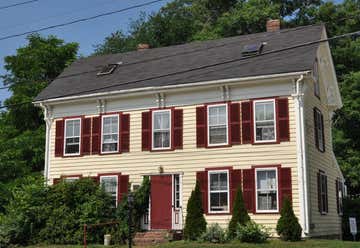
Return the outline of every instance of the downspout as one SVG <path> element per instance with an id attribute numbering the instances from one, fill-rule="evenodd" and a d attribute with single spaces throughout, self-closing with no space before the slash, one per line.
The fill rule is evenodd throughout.
<path id="1" fill-rule="evenodd" d="M 40 107 L 43 109 L 45 124 L 46 122 L 46 138 L 45 151 L 45 155 L 44 174 L 45 184 L 48 184 L 49 182 L 49 177 L 50 157 L 50 140 L 51 130 L 52 120 L 50 117 L 49 109 L 48 106 L 47 106 L 42 103 L 39 103 Z"/>
<path id="2" fill-rule="evenodd" d="M 304 107 L 304 103 L 303 84 L 304 76 L 302 73 L 295 83 L 295 94 L 292 95 L 295 101 L 296 122 L 297 152 L 297 156 L 298 170 L 300 178 L 299 182 L 300 206 L 300 213 L 301 221 L 303 229 L 303 236 L 308 237 L 309 235 L 309 220 L 308 181 L 307 165 L 306 160 L 305 137 L 305 128 Z"/>

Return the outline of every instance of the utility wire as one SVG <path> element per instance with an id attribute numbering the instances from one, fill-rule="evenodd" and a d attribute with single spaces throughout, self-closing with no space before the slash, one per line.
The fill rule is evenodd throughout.
<path id="1" fill-rule="evenodd" d="M 31 0 L 27 1 L 14 4 L 4 6 L 0 6 L 0 10 L 6 9 L 22 5 L 29 4 L 34 2 L 38 2 L 40 0 Z"/>
<path id="2" fill-rule="evenodd" d="M 72 96 L 83 93 L 87 93 L 104 89 L 112 88 L 117 86 L 122 85 L 140 82 L 150 80 L 156 79 L 168 76 L 176 75 L 188 72 L 195 71 L 216 66 L 221 65 L 227 64 L 239 61 L 246 60 L 270 54 L 277 53 L 294 49 L 308 46 L 313 45 L 319 43 L 326 42 L 347 37 L 357 36 L 356 37 L 360 36 L 360 31 L 355 31 L 357 32 L 353 32 L 340 35 L 325 39 L 316 40 L 316 41 L 307 42 L 287 47 L 281 49 L 277 49 L 266 52 L 256 55 L 247 57 L 243 57 L 222 62 L 212 64 L 186 70 L 176 72 L 157 76 L 147 78 L 139 80 L 129 81 L 124 83 L 120 83 L 112 85 L 101 87 L 95 89 L 80 91 L 74 93 L 61 95 L 57 96 L 57 98 L 63 97 Z M 23 103 L 0 106 L 0 109 L 5 108 L 21 105 L 32 103 L 33 102 L 24 102 Z M 77 74 L 75 76 L 88 73 L 90 72 L 85 72 Z M 61 76 L 56 79 L 62 78 Z M 63 76 L 66 77 L 68 76 Z"/>
<path id="3" fill-rule="evenodd" d="M 84 18 L 77 19 L 67 22 L 59 24 L 52 25 L 37 29 L 16 34 L 0 37 L 0 41 L 9 39 L 26 35 L 34 33 L 52 29 L 65 26 L 72 25 L 78 23 L 87 21 L 100 18 L 105 16 L 109 16 L 115 14 L 127 11 L 133 9 L 139 8 L 159 2 L 163 1 L 165 0 L 155 0 L 153 1 L 148 2 L 141 4 L 135 5 L 125 8 L 109 12 L 103 13 L 97 15 Z"/>

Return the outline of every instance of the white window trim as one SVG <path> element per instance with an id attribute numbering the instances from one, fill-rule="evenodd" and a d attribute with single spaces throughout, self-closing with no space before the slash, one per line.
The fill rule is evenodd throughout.
<path id="1" fill-rule="evenodd" d="M 324 215 L 328 214 L 328 212 L 327 211 L 323 211 L 323 207 L 324 208 L 326 203 L 324 202 L 323 201 L 323 197 L 322 199 L 323 193 L 326 197 L 326 193 L 322 187 L 322 183 L 323 185 L 322 181 L 323 175 L 326 179 L 327 181 L 327 176 L 325 172 L 320 170 L 319 172 L 320 176 L 320 193 L 319 191 L 321 202 L 321 214 Z M 326 191 L 328 190 L 327 187 L 327 183 L 326 186 Z"/>
<path id="2" fill-rule="evenodd" d="M 343 216 L 343 211 L 344 205 L 343 207 L 344 191 L 344 182 L 341 180 L 339 179 L 337 180 L 338 184 L 338 193 L 337 191 L 339 203 L 337 204 L 339 204 L 338 209 L 339 207 L 339 216 Z M 340 205 L 341 203 L 341 207 L 340 209 Z"/>
<path id="3" fill-rule="evenodd" d="M 111 115 L 103 115 L 101 121 L 101 154 L 105 154 L 118 153 L 119 151 L 119 147 L 120 141 L 119 143 L 120 135 L 120 129 L 119 125 L 120 119 L 119 114 L 113 114 Z M 103 151 L 103 144 L 104 126 L 104 118 L 108 118 L 106 117 L 117 117 L 118 121 L 118 132 L 117 149 L 114 151 Z"/>
<path id="4" fill-rule="evenodd" d="M 224 103 L 226 104 L 218 104 L 208 105 L 207 108 L 207 144 L 209 147 L 214 146 L 221 146 L 228 145 L 229 143 L 229 123 L 228 108 L 228 104 Z M 209 116 L 209 108 L 215 107 L 219 107 L 220 106 L 225 106 L 226 112 L 226 142 L 224 143 L 219 143 L 211 144 L 210 141 L 210 133 Z"/>
<path id="5" fill-rule="evenodd" d="M 275 99 L 267 99 L 265 100 L 257 100 L 253 101 L 253 120 L 254 126 L 253 131 L 254 139 L 254 143 L 264 143 L 277 142 L 277 119 L 276 104 Z M 256 103 L 263 103 L 265 102 L 271 102 L 273 103 L 274 113 L 274 139 L 272 140 L 257 140 L 256 133 L 256 107 L 255 109 Z"/>
<path id="6" fill-rule="evenodd" d="M 278 168 L 276 167 L 267 167 L 265 168 L 255 168 L 255 193 L 256 209 L 256 213 L 278 213 L 279 211 L 279 189 L 278 172 Z M 276 197 L 277 205 L 276 203 L 277 209 L 275 210 L 259 210 L 258 207 L 258 193 L 257 176 L 257 172 L 260 171 L 275 171 L 276 179 Z"/>
<path id="7" fill-rule="evenodd" d="M 211 170 L 207 172 L 208 176 L 208 212 L 211 213 L 230 213 L 230 195 L 229 174 L 229 170 Z M 211 202 L 210 198 L 211 192 L 216 193 L 226 192 L 222 190 L 220 191 L 211 191 L 210 188 L 210 175 L 213 174 L 218 174 L 220 173 L 226 173 L 227 175 L 227 202 L 228 210 L 226 211 L 217 211 L 211 210 Z"/>
<path id="8" fill-rule="evenodd" d="M 73 118 L 69 119 L 65 119 L 64 132 L 64 137 L 63 154 L 65 156 L 77 156 L 81 154 L 81 150 L 82 132 L 82 119 L 80 118 Z M 66 132 L 67 123 L 68 121 L 72 121 L 75 120 L 79 120 L 80 123 L 79 128 L 79 152 L 77 153 L 66 153 L 66 137 L 67 139 Z M 76 136 L 71 136 L 74 137 L 78 137 Z M 70 136 L 69 138 L 71 138 Z"/>
<path id="9" fill-rule="evenodd" d="M 100 176 L 100 185 L 102 188 L 102 179 L 105 178 L 115 178 L 116 180 L 117 185 L 116 188 L 116 208 L 118 205 L 118 198 L 119 200 L 118 196 L 119 192 L 118 193 L 119 183 L 119 179 L 118 175 L 108 175 L 104 176 Z"/>
<path id="10" fill-rule="evenodd" d="M 163 110 L 156 110 L 152 111 L 152 115 L 151 138 L 151 142 L 152 150 L 166 150 L 171 149 L 172 145 L 172 113 L 171 109 L 167 109 Z M 169 114 L 169 146 L 167 147 L 154 147 L 154 117 L 155 113 L 160 113 L 163 112 L 168 112 Z"/>

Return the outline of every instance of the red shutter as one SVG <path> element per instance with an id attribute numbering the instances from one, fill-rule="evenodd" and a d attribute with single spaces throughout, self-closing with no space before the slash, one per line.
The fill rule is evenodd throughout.
<path id="1" fill-rule="evenodd" d="M 338 215 L 340 213 L 339 202 L 339 181 L 337 178 L 335 181 L 336 199 L 337 211 Z"/>
<path id="2" fill-rule="evenodd" d="M 288 99 L 286 98 L 280 98 L 276 100 L 278 128 L 278 139 L 280 142 L 283 141 L 288 141 L 290 140 L 289 127 L 289 114 Z"/>
<path id="3" fill-rule="evenodd" d="M 147 151 L 151 150 L 151 112 L 143 112 L 142 115 L 142 149 L 143 151 Z"/>
<path id="4" fill-rule="evenodd" d="M 246 169 L 244 170 L 243 171 L 243 194 L 244 198 L 245 206 L 249 212 L 255 213 L 255 170 L 253 169 Z"/>
<path id="5" fill-rule="evenodd" d="M 89 155 L 90 153 L 91 135 L 91 118 L 82 118 L 82 125 L 81 150 L 81 155 Z"/>
<path id="6" fill-rule="evenodd" d="M 197 172 L 196 176 L 198 183 L 199 181 L 200 190 L 202 194 L 202 204 L 204 212 L 206 215 L 208 212 L 208 187 L 207 172 L 205 171 L 200 171 L 202 172 Z"/>
<path id="7" fill-rule="evenodd" d="M 291 172 L 291 168 L 279 168 L 279 191 L 280 189 L 279 196 L 279 210 L 283 209 L 282 208 L 284 198 L 287 197 L 291 200 L 289 201 L 292 202 L 292 187 Z"/>
<path id="8" fill-rule="evenodd" d="M 318 125 L 319 125 L 317 116 L 318 114 L 317 110 L 316 109 L 316 108 L 313 109 L 314 119 L 314 134 L 315 144 L 318 149 L 319 149 L 318 134 Z"/>
<path id="9" fill-rule="evenodd" d="M 183 147 L 183 110 L 181 109 L 177 109 L 173 110 L 173 148 L 176 149 L 182 149 Z"/>
<path id="10" fill-rule="evenodd" d="M 242 143 L 245 144 L 252 143 L 253 141 L 253 120 L 252 115 L 253 117 L 252 110 L 252 102 L 250 101 L 248 102 L 242 102 L 241 105 L 242 126 Z"/>
<path id="11" fill-rule="evenodd" d="M 89 177 L 97 184 L 101 183 L 100 182 L 100 178 L 97 176 L 92 176 L 94 177 Z"/>
<path id="12" fill-rule="evenodd" d="M 118 192 L 119 192 L 118 197 L 118 202 L 120 203 L 123 197 L 128 193 L 129 183 L 129 176 L 127 175 L 119 175 Z"/>
<path id="13" fill-rule="evenodd" d="M 206 137 L 207 133 L 206 126 L 206 106 L 196 107 L 196 127 L 197 143 L 197 147 L 206 147 Z"/>
<path id="14" fill-rule="evenodd" d="M 119 152 L 129 152 L 130 146 L 130 114 L 121 114 L 120 117 L 120 140 L 121 144 L 120 147 Z"/>
<path id="15" fill-rule="evenodd" d="M 54 178 L 53 181 L 53 185 L 55 185 L 59 183 L 60 183 L 61 179 L 59 178 Z"/>
<path id="16" fill-rule="evenodd" d="M 323 147 L 321 147 L 322 150 L 320 151 L 325 152 L 325 146 L 326 148 L 325 141 L 324 126 L 324 121 L 323 114 L 320 114 L 321 119 L 321 123 L 322 137 L 322 141 Z"/>
<path id="17" fill-rule="evenodd" d="M 99 116 L 97 117 L 93 117 L 92 124 L 92 149 L 91 154 L 99 154 L 100 152 L 100 143 L 101 125 L 101 117 Z"/>
<path id="18" fill-rule="evenodd" d="M 238 103 L 232 103 L 230 106 L 230 118 L 231 136 L 231 143 L 232 145 L 237 144 L 241 144 L 241 134 L 240 127 L 241 129 L 240 122 L 240 104 Z"/>
<path id="19" fill-rule="evenodd" d="M 59 120 L 57 121 L 56 122 L 56 129 L 55 146 L 55 157 L 59 157 L 63 156 L 64 144 L 64 120 Z"/>
<path id="20" fill-rule="evenodd" d="M 321 177 L 319 171 L 317 174 L 317 178 L 318 194 L 318 209 L 321 214 L 322 214 L 322 204 L 321 189 Z"/>
<path id="21" fill-rule="evenodd" d="M 233 208 L 233 204 L 235 199 L 236 193 L 238 188 L 241 187 L 241 169 L 236 169 L 234 170 L 230 170 L 231 176 L 231 180 L 230 184 L 231 188 L 230 201 L 230 207 L 232 213 Z"/>

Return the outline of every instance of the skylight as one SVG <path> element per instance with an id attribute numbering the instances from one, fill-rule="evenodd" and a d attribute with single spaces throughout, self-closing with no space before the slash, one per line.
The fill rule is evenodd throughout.
<path id="1" fill-rule="evenodd" d="M 256 43 L 252 44 L 244 45 L 242 52 L 242 54 L 244 57 L 253 56 L 260 54 L 263 46 L 263 43 Z"/>
<path id="2" fill-rule="evenodd" d="M 97 73 L 97 76 L 107 75 L 112 74 L 117 67 L 123 63 L 121 62 L 119 62 L 115 64 L 108 64 L 102 68 L 100 72 Z"/>

